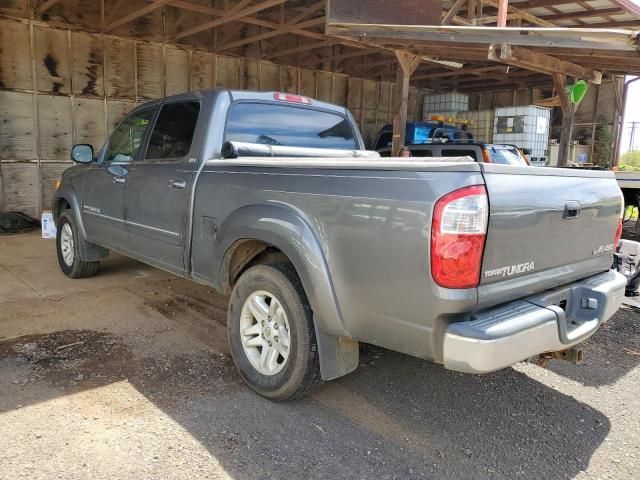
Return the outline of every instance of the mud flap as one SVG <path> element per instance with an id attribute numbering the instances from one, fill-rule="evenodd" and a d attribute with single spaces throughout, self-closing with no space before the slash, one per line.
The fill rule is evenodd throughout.
<path id="1" fill-rule="evenodd" d="M 358 367 L 359 361 L 359 342 L 345 337 L 338 337 L 325 334 L 318 329 L 316 320 L 314 321 L 320 362 L 320 370 L 323 380 L 328 381 L 345 375 L 353 371 Z"/>

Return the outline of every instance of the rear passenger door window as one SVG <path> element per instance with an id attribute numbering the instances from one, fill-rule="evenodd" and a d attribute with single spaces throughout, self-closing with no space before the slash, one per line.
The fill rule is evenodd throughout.
<path id="1" fill-rule="evenodd" d="M 420 149 L 414 149 L 416 150 L 412 150 L 412 156 L 415 157 L 431 157 L 433 156 L 431 151 L 430 150 Z"/>
<path id="2" fill-rule="evenodd" d="M 471 149 L 442 149 L 441 157 L 456 157 L 467 156 L 471 157 L 474 161 L 478 161 L 478 157 L 476 151 Z"/>
<path id="3" fill-rule="evenodd" d="M 153 128 L 144 160 L 156 160 L 179 159 L 187 156 L 190 151 L 200 110 L 200 102 L 187 102 L 171 103 L 163 105 Z"/>

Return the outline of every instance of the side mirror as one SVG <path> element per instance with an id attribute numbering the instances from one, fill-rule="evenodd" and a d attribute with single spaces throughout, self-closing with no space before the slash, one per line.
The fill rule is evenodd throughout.
<path id="1" fill-rule="evenodd" d="M 90 163 L 94 161 L 94 156 L 93 147 L 88 144 L 77 144 L 72 147 L 71 154 L 71 159 L 76 162 L 86 164 Z"/>

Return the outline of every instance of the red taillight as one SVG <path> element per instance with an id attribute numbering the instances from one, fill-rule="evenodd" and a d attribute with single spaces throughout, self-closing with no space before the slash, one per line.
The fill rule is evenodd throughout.
<path id="1" fill-rule="evenodd" d="M 621 218 L 618 223 L 618 224 L 614 239 L 614 249 L 616 248 L 621 238 L 622 235 L 623 223 Z"/>
<path id="2" fill-rule="evenodd" d="M 622 192 L 620 192 L 620 199 L 621 203 L 618 223 L 614 239 L 614 249 L 616 249 L 622 235 L 624 215 L 625 211 L 625 201 Z"/>
<path id="3" fill-rule="evenodd" d="M 310 98 L 303 96 L 292 94 L 275 92 L 274 95 L 274 100 L 285 101 L 295 103 L 299 103 L 309 105 L 313 104 Z"/>
<path id="4" fill-rule="evenodd" d="M 431 240 L 431 270 L 434 281 L 439 285 L 446 288 L 474 288 L 479 284 L 482 260 L 487 228 L 488 214 L 488 200 L 484 185 L 475 185 L 455 191 L 439 199 L 435 205 L 432 223 Z"/>

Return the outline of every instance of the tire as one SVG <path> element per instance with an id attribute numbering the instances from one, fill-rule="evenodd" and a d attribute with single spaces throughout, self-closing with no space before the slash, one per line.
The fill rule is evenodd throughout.
<path id="1" fill-rule="evenodd" d="M 250 388 L 262 396 L 274 401 L 282 401 L 298 399 L 310 394 L 322 384 L 315 331 L 311 309 L 299 278 L 291 265 L 286 263 L 272 263 L 253 266 L 242 274 L 233 288 L 229 305 L 227 328 L 231 353 L 235 364 L 241 376 Z M 286 349 L 286 338 L 290 343 Z M 260 309 L 260 315 L 253 314 Z M 262 357 L 266 347 L 266 357 Z M 263 326 L 259 318 L 265 321 Z M 277 354 L 268 354 L 276 350 Z"/>
<path id="2" fill-rule="evenodd" d="M 74 279 L 87 278 L 97 275 L 99 265 L 99 261 L 88 262 L 81 260 L 80 256 L 79 247 L 80 239 L 74 214 L 72 210 L 66 209 L 60 216 L 57 227 L 56 243 L 58 260 L 62 272 L 67 276 Z"/>

